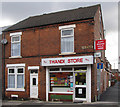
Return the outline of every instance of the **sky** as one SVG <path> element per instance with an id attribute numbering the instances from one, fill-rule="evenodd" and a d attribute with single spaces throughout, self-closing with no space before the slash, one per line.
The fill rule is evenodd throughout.
<path id="1" fill-rule="evenodd" d="M 54 0 L 54 2 L 47 1 L 43 2 L 44 1 L 37 2 L 38 0 L 31 1 L 21 2 L 24 0 L 22 0 L 19 2 L 15 2 L 15 0 L 13 0 L 10 2 L 7 1 L 9 0 L 2 0 L 0 3 L 0 27 L 11 25 L 23 20 L 31 16 L 40 15 L 42 14 L 54 12 L 61 11 L 78 8 L 80 7 L 84 7 L 99 4 L 101 4 L 102 12 L 102 16 L 104 25 L 106 42 L 107 42 L 106 49 L 106 53 L 105 55 L 111 64 L 113 69 L 116 68 L 117 70 L 118 66 L 118 4 L 117 0 L 114 0 L 114 2 L 111 0 L 107 0 L 103 2 L 101 2 L 98 0 L 95 2 L 94 0 L 90 0 L 92 2 L 88 2 L 90 1 L 88 0 L 84 0 L 84 2 L 81 0 L 82 1 L 76 0 L 78 1 L 74 2 L 71 0 L 68 1 L 70 2 L 65 1 L 67 2 L 56 0 Z"/>

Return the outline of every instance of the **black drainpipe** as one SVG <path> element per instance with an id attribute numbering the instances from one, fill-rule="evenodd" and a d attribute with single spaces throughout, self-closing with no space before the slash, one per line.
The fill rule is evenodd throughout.
<path id="1" fill-rule="evenodd" d="M 3 95 L 2 93 L 3 97 L 2 95 L 3 100 L 5 97 L 5 44 L 3 44 L 3 50 L 2 55 L 3 53 L 2 57 L 3 55 L 3 63 L 2 61 L 3 65 L 2 63 L 3 67 L 3 73 L 2 71 L 3 75 L 3 83 L 2 81 L 3 85 Z M 3 32 L 3 39 L 5 39 L 5 34 Z"/>

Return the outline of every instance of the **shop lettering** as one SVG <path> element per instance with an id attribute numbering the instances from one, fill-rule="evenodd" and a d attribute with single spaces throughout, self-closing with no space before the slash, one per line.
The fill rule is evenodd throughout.
<path id="1" fill-rule="evenodd" d="M 49 60 L 50 62 L 50 64 L 58 64 L 61 63 L 59 64 L 65 63 L 65 60 Z"/>
<path id="2" fill-rule="evenodd" d="M 83 58 L 79 58 L 75 59 L 68 59 L 68 63 L 82 63 L 83 62 Z"/>

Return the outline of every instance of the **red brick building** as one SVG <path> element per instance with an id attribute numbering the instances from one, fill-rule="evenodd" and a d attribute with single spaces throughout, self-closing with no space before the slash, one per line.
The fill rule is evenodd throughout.
<path id="1" fill-rule="evenodd" d="M 5 47 L 5 62 L 3 74 L 5 73 L 5 77 L 2 78 L 5 79 L 5 89 L 2 91 L 5 91 L 5 97 L 9 98 L 13 97 L 24 98 L 39 98 L 40 100 L 44 100 L 48 101 L 52 100 L 77 101 L 85 101 L 89 102 L 94 101 L 97 99 L 98 94 L 101 94 L 106 88 L 106 84 L 107 84 L 105 75 L 107 72 L 105 69 L 105 51 L 95 51 L 94 46 L 94 41 L 97 40 L 104 39 L 104 33 L 102 17 L 101 8 L 99 4 L 94 6 L 77 8 L 77 9 L 62 11 L 54 13 L 45 14 L 38 16 L 30 17 L 14 25 L 3 31 L 3 36 L 7 39 L 8 43 Z M 97 70 L 97 63 L 103 62 L 103 69 Z M 95 52 L 100 52 L 102 56 L 98 57 L 94 57 Z M 98 76 L 101 79 L 97 79 Z"/>
<path id="2" fill-rule="evenodd" d="M 120 73 L 118 69 L 112 69 L 112 75 L 113 73 L 112 79 L 116 81 L 120 81 Z"/>

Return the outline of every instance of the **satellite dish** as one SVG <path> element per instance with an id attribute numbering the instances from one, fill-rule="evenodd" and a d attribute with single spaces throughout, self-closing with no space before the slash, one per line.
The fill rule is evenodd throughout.
<path id="1" fill-rule="evenodd" d="M 3 39 L 2 41 L 1 39 L 1 43 L 4 45 L 8 43 L 7 39 Z"/>

